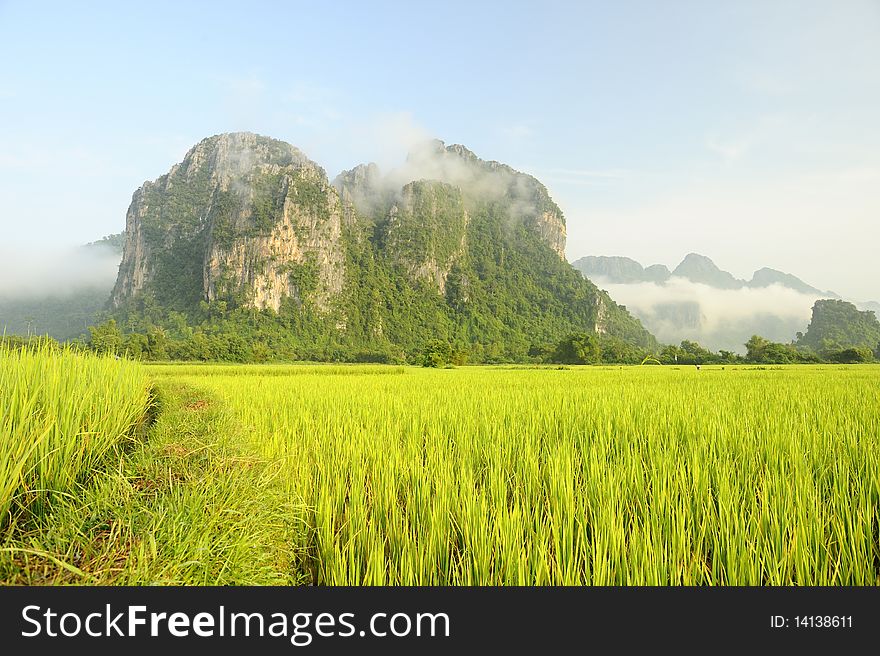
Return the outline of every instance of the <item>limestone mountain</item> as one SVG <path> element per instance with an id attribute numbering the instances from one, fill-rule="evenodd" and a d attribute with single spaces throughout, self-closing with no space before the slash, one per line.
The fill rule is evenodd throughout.
<path id="1" fill-rule="evenodd" d="M 483 161 L 464 147 L 433 141 L 412 153 L 402 168 L 383 174 L 375 164 L 362 165 L 338 175 L 332 185 L 322 169 L 291 144 L 249 133 L 215 135 L 198 143 L 166 174 L 136 190 L 127 214 L 124 252 L 111 302 L 116 316 L 133 330 L 150 330 L 148 316 L 175 313 L 196 328 L 210 316 L 248 316 L 250 339 L 264 341 L 270 350 L 283 347 L 297 357 L 316 347 L 410 353 L 434 337 L 464 346 L 478 359 L 522 359 L 534 345 L 556 340 L 571 331 L 589 331 L 651 348 L 657 343 L 638 321 L 564 261 L 565 229 L 564 215 L 538 180 L 497 162 Z"/>
<path id="2" fill-rule="evenodd" d="M 296 283 L 294 273 L 307 266 L 314 275 L 313 302 L 326 309 L 331 298 L 341 290 L 344 272 L 344 256 L 341 236 L 342 207 L 323 170 L 290 144 L 247 133 L 235 133 L 206 138 L 189 151 L 182 162 L 154 182 L 147 182 L 135 192 L 126 217 L 126 240 L 119 274 L 111 299 L 114 308 L 143 293 L 150 293 L 160 305 L 180 310 L 193 309 L 201 301 L 223 300 L 260 309 L 279 309 L 283 297 L 299 297 L 303 290 Z"/>
<path id="3" fill-rule="evenodd" d="M 644 268 L 643 276 L 645 281 L 654 282 L 661 282 L 667 280 L 671 274 L 669 270 L 665 265 L 659 264 L 655 264 Z"/>
<path id="4" fill-rule="evenodd" d="M 615 283 L 625 284 L 648 281 L 648 274 L 640 263 L 628 257 L 616 256 L 585 256 L 573 262 L 573 266 L 580 271 L 588 278 L 605 280 Z M 665 272 L 665 276 L 661 280 L 668 278 L 669 272 L 666 267 L 662 267 Z"/>
<path id="5" fill-rule="evenodd" d="M 720 289 L 737 289 L 743 287 L 743 281 L 737 279 L 731 274 L 718 268 L 709 257 L 690 252 L 672 272 L 671 276 L 681 277 L 696 283 L 702 283 Z"/>
<path id="6" fill-rule="evenodd" d="M 854 304 L 838 299 L 818 300 L 813 307 L 811 320 L 805 333 L 798 335 L 798 345 L 808 347 L 818 352 L 846 348 L 865 348 L 880 353 L 880 324 L 873 310 L 860 311 Z"/>
<path id="7" fill-rule="evenodd" d="M 818 289 L 805 283 L 796 276 L 773 269 L 765 267 L 754 272 L 753 276 L 748 285 L 753 288 L 758 288 L 767 287 L 774 284 L 778 284 L 803 294 L 822 296 L 829 298 L 837 298 L 837 295 L 832 292 L 824 291 Z"/>

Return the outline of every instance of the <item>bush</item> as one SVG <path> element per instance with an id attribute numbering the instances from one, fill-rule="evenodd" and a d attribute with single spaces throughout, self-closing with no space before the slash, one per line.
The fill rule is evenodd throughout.
<path id="1" fill-rule="evenodd" d="M 431 340 L 426 344 L 421 356 L 421 362 L 422 366 L 427 367 L 441 368 L 446 366 L 452 362 L 453 351 L 452 347 L 448 342 L 441 340 Z"/>
<path id="2" fill-rule="evenodd" d="M 594 335 L 583 333 L 572 333 L 558 343 L 551 357 L 551 362 L 565 364 L 594 364 L 601 362 L 601 350 L 598 338 Z"/>
<path id="3" fill-rule="evenodd" d="M 871 362 L 874 358 L 871 350 L 865 347 L 854 347 L 826 353 L 826 359 L 831 362 L 847 364 Z"/>

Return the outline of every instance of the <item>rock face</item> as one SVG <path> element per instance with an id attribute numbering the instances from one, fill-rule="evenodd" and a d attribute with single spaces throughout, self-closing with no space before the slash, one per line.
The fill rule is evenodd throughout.
<path id="1" fill-rule="evenodd" d="M 134 195 L 127 214 L 124 254 L 110 302 L 116 307 L 129 298 L 149 292 L 162 304 L 185 307 L 199 300 L 233 300 L 253 307 L 279 309 L 283 297 L 302 298 L 305 284 L 318 307 L 328 307 L 330 298 L 341 291 L 344 274 L 344 255 L 340 239 L 342 212 L 341 202 L 322 169 L 290 144 L 247 133 L 235 133 L 206 138 L 187 153 L 183 161 L 157 180 L 145 183 Z"/>
<path id="2" fill-rule="evenodd" d="M 362 165 L 338 175 L 334 182 L 344 200 L 350 200 L 363 216 L 375 217 L 387 211 L 409 183 L 421 180 L 435 180 L 459 189 L 464 207 L 468 210 L 489 204 L 502 207 L 509 227 L 522 226 L 532 231 L 560 257 L 564 259 L 566 239 L 566 229 L 563 213 L 550 196 L 543 184 L 533 177 L 498 162 L 482 160 L 462 145 L 445 146 L 442 141 L 432 140 L 416 148 L 409 154 L 405 166 L 382 177 L 376 164 Z"/>
<path id="3" fill-rule="evenodd" d="M 589 278 L 603 278 L 615 283 L 627 283 L 640 282 L 646 280 L 645 271 L 640 263 L 627 257 L 615 256 L 586 256 L 573 262 L 573 266 Z"/>
<path id="4" fill-rule="evenodd" d="M 640 263 L 628 257 L 616 256 L 586 256 L 574 261 L 572 265 L 586 277 L 592 279 L 597 279 L 616 284 L 628 284 L 642 282 L 665 282 L 671 275 L 666 265 L 656 264 L 643 268 Z"/>
<path id="5" fill-rule="evenodd" d="M 350 211 L 346 213 L 348 224 L 366 217 L 370 217 L 382 212 L 391 201 L 391 195 L 385 188 L 384 182 L 379 167 L 374 163 L 359 165 L 350 170 L 341 172 L 333 182 L 346 208 L 357 208 L 360 213 L 360 217 L 354 212 Z"/>
<path id="6" fill-rule="evenodd" d="M 330 187 L 322 170 L 311 164 L 287 170 L 265 169 L 258 172 L 263 178 L 254 178 L 247 197 L 228 213 L 215 215 L 211 228 L 204 268 L 205 295 L 208 301 L 244 294 L 247 304 L 257 308 L 278 310 L 284 297 L 290 297 L 301 302 L 306 294 L 312 294 L 318 308 L 327 309 L 332 297 L 341 292 L 344 275 L 344 256 L 341 246 L 341 206 L 335 191 Z"/>
<path id="7" fill-rule="evenodd" d="M 388 253 L 394 257 L 398 264 L 404 266 L 411 278 L 426 281 L 437 287 L 441 294 L 445 294 L 447 279 L 454 264 L 465 254 L 466 234 L 469 218 L 459 189 L 442 182 L 421 180 L 407 184 L 402 190 L 400 198 L 390 209 L 388 219 L 384 227 L 384 243 Z"/>

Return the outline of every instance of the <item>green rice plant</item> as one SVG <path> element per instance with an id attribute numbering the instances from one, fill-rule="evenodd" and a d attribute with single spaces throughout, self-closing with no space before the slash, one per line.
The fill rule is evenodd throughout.
<path id="1" fill-rule="evenodd" d="M 113 357 L 84 354 L 45 345 L 17 350 L 0 348 L 0 526 L 7 524 L 12 516 L 25 509 L 32 513 L 40 513 L 52 495 L 69 493 L 113 451 L 132 435 L 135 428 L 144 421 L 151 398 L 149 382 L 140 365 Z"/>

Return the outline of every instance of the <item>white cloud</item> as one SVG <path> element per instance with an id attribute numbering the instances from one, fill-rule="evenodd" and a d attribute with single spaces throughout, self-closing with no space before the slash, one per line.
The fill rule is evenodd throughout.
<path id="1" fill-rule="evenodd" d="M 678 277 L 673 277 L 664 283 L 613 284 L 601 279 L 595 279 L 596 284 L 607 290 L 615 301 L 624 305 L 641 319 L 645 325 L 662 343 L 678 343 L 685 339 L 693 340 L 715 350 L 722 348 L 742 352 L 745 341 L 753 334 L 760 334 L 774 341 L 788 342 L 794 339 L 797 331 L 805 331 L 810 319 L 812 305 L 820 296 L 803 294 L 781 285 L 773 285 L 762 288 L 719 289 Z"/>
<path id="2" fill-rule="evenodd" d="M 738 140 L 723 140 L 716 136 L 709 136 L 706 141 L 706 147 L 712 152 L 719 155 L 726 160 L 733 160 L 738 159 L 748 152 L 752 145 L 752 140 L 747 138 Z"/>
<path id="3" fill-rule="evenodd" d="M 323 132 L 319 141 L 314 144 L 316 153 L 332 150 L 339 153 L 335 159 L 343 163 L 340 168 L 348 169 L 361 163 L 375 162 L 385 171 L 405 160 L 410 151 L 433 136 L 430 131 L 415 119 L 412 113 L 405 111 L 380 113 L 361 119 L 341 120 L 333 131 Z"/>

